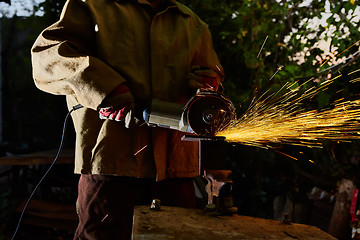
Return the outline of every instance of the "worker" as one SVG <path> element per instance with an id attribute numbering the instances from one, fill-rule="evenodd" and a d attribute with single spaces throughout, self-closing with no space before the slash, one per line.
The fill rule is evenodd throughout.
<path id="1" fill-rule="evenodd" d="M 76 134 L 75 159 L 75 173 L 80 175 L 78 186 L 77 210 L 80 221 L 73 239 L 130 239 L 134 206 L 148 204 L 155 198 L 161 199 L 161 204 L 191 208 L 196 207 L 193 178 L 199 175 L 197 142 L 181 141 L 182 133 L 170 129 L 146 126 L 141 118 L 141 111 L 154 99 L 184 104 L 200 88 L 217 90 L 223 79 L 223 69 L 213 48 L 211 34 L 206 24 L 189 8 L 173 0 L 67 0 L 58 22 L 46 28 L 37 39 L 32 48 L 33 77 L 37 87 L 46 92 L 58 95 L 65 95 L 69 110 L 80 103 L 83 107 L 73 112 L 72 117 Z"/>

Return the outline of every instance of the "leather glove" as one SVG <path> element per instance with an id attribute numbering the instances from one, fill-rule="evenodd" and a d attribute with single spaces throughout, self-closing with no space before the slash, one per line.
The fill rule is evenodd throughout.
<path id="1" fill-rule="evenodd" d="M 99 118 L 102 119 L 106 119 L 118 121 L 124 121 L 126 117 L 126 116 L 130 111 L 132 108 L 132 103 L 129 103 L 125 105 L 119 105 L 115 106 L 105 107 L 99 109 Z"/>
<path id="2" fill-rule="evenodd" d="M 99 107 L 99 118 L 102 119 L 106 119 L 118 121 L 124 121 L 126 117 L 131 111 L 133 107 L 133 98 L 128 88 L 125 84 L 121 84 L 105 98 L 103 103 L 101 104 L 103 105 Z M 125 102 L 121 104 L 115 104 L 119 102 Z"/>
<path id="3" fill-rule="evenodd" d="M 136 100 L 135 102 L 128 88 L 125 84 L 121 84 L 113 91 L 107 96 L 102 105 L 105 107 L 99 107 L 99 119 L 106 119 L 118 121 L 124 121 L 126 129 L 130 127 L 130 125 L 137 124 L 144 122 L 148 117 L 146 114 L 149 110 L 151 105 L 151 101 L 141 100 Z M 127 102 L 124 104 L 113 104 L 120 101 L 121 102 Z"/>
<path id="4" fill-rule="evenodd" d="M 196 65 L 192 67 L 191 71 L 188 76 L 188 82 L 189 86 L 196 89 L 200 89 L 217 91 L 219 87 L 220 82 L 218 74 L 213 70 L 211 68 L 203 67 L 201 67 Z"/>

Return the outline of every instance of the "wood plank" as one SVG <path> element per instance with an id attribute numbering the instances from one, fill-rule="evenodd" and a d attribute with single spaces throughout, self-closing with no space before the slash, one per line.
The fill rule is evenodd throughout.
<path id="1" fill-rule="evenodd" d="M 50 164 L 53 162 L 57 152 L 57 150 L 48 150 L 50 151 L 36 152 L 34 153 L 17 155 L 1 157 L 0 160 L 0 166 L 21 165 L 31 165 L 46 164 Z M 57 164 L 73 164 L 74 162 L 74 150 L 70 149 L 63 149 L 57 161 Z"/>
<path id="2" fill-rule="evenodd" d="M 41 227 L 54 229 L 59 230 L 64 230 L 72 232 L 75 232 L 78 222 L 77 220 L 68 220 L 58 219 L 54 219 L 48 220 L 50 219 L 34 216 L 25 216 L 22 222 L 24 224 Z M 63 238 L 58 238 L 61 239 Z"/>
<path id="3" fill-rule="evenodd" d="M 313 240 L 335 240 L 335 238 L 328 234 L 313 226 L 292 223 L 290 226 L 277 221 L 238 215 L 228 216 L 214 216 L 207 214 L 202 210 L 198 209 L 188 209 L 176 207 L 162 206 L 161 211 L 154 211 L 149 209 L 149 206 L 136 206 L 134 213 L 133 240 L 166 240 L 170 239 L 185 240 L 191 239 L 198 240 L 217 240 L 222 239 L 226 240 L 253 239 L 287 239 L 292 240 L 296 239 Z"/>
<path id="4" fill-rule="evenodd" d="M 34 199 L 32 199 L 25 212 L 23 223 L 25 224 L 56 229 L 62 229 L 70 231 L 75 231 L 78 223 L 78 217 L 76 211 L 75 205 L 62 204 L 50 202 Z M 21 213 L 26 202 L 25 200 L 16 210 L 16 212 Z"/>
<path id="5" fill-rule="evenodd" d="M 49 219 L 76 220 L 78 220 L 78 216 L 77 216 L 75 204 L 73 205 L 63 204 L 45 201 L 42 200 L 32 199 L 29 204 L 25 213 L 28 215 L 31 215 L 45 218 Z M 22 204 L 16 209 L 17 212 L 21 212 L 27 200 L 24 200 Z"/>

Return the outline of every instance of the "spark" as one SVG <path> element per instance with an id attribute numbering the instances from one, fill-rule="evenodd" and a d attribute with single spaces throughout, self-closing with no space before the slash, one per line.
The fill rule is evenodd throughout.
<path id="1" fill-rule="evenodd" d="M 305 109 L 303 101 L 309 100 L 315 96 L 320 92 L 326 90 L 341 74 L 324 82 L 317 87 L 312 87 L 306 90 L 303 90 L 305 84 L 313 79 L 310 79 L 299 86 L 298 82 L 292 83 L 287 83 L 277 92 L 269 96 L 263 95 L 252 103 L 243 115 L 239 119 L 235 120 L 225 129 L 217 133 L 217 136 L 224 136 L 226 141 L 264 148 L 272 148 L 279 144 L 283 144 L 303 146 L 311 148 L 322 148 L 322 142 L 325 140 L 331 140 L 344 142 L 351 140 L 360 139 L 360 100 L 347 101 L 342 99 L 333 102 L 331 106 L 325 109 L 317 110 L 309 110 Z"/>
<path id="2" fill-rule="evenodd" d="M 338 73 L 339 71 L 339 75 L 334 78 L 333 80 L 334 80 L 342 76 L 342 74 L 339 70 Z"/>
<path id="3" fill-rule="evenodd" d="M 134 154 L 134 156 L 135 156 L 145 149 L 146 147 L 147 149 L 147 145 L 146 145 L 143 147 Z"/>
<path id="4" fill-rule="evenodd" d="M 319 64 L 321 68 L 323 66 L 333 58 L 336 56 L 332 57 L 329 55 L 327 55 L 325 59 L 323 59 Z M 335 55 L 336 50 L 332 52 L 331 51 L 331 55 Z"/>
<path id="5" fill-rule="evenodd" d="M 268 38 L 268 35 L 267 35 L 261 47 L 257 56 L 258 59 L 260 55 L 262 50 L 263 50 L 265 44 Z"/>
<path id="6" fill-rule="evenodd" d="M 336 57 L 341 55 L 345 52 L 349 50 L 351 48 L 356 45 L 360 42 L 360 40 L 359 40 L 353 44 L 349 47 L 340 53 L 335 56 Z"/>
<path id="7" fill-rule="evenodd" d="M 274 150 L 277 152 L 283 155 L 293 159 L 295 160 L 299 160 L 298 159 L 294 157 L 284 153 L 277 150 Z"/>
<path id="8" fill-rule="evenodd" d="M 103 221 L 110 215 L 108 214 L 107 213 L 101 221 L 101 222 L 105 222 Z"/>
<path id="9" fill-rule="evenodd" d="M 217 65 L 215 66 L 220 73 L 221 71 L 221 70 L 219 66 Z"/>
<path id="10" fill-rule="evenodd" d="M 269 81 L 273 79 L 278 72 L 282 70 L 284 66 L 282 65 L 278 66 L 278 67 L 276 71 L 271 77 L 269 80 Z"/>
<path id="11" fill-rule="evenodd" d="M 348 75 L 350 75 L 360 71 L 360 69 L 356 69 L 358 70 L 355 70 L 349 73 Z"/>
<path id="12" fill-rule="evenodd" d="M 352 83 L 359 82 L 360 81 L 360 77 L 358 78 L 356 78 L 349 81 Z"/>
<path id="13" fill-rule="evenodd" d="M 323 66 L 333 58 L 337 58 L 338 57 L 349 50 L 351 48 L 358 44 L 360 41 L 359 39 L 358 41 L 354 43 L 349 47 L 347 48 L 343 51 L 335 55 L 336 50 L 331 53 L 332 56 L 333 54 L 333 57 L 332 57 L 329 55 L 319 63 L 320 67 L 322 67 Z"/>

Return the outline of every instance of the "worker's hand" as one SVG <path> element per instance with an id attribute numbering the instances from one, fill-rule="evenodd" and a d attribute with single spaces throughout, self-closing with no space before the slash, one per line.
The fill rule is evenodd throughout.
<path id="1" fill-rule="evenodd" d="M 148 120 L 148 114 L 150 107 L 151 103 L 148 101 L 136 101 L 136 103 L 129 103 L 125 105 L 120 105 L 108 107 L 100 108 L 99 113 L 100 120 L 101 119 L 106 119 L 118 121 L 124 121 L 126 129 L 130 127 L 130 125 L 143 123 L 147 118 Z"/>
<path id="2" fill-rule="evenodd" d="M 127 115 L 128 114 L 129 114 L 132 108 L 132 103 L 127 103 L 129 104 L 113 106 L 100 108 L 99 111 L 99 118 L 102 119 L 106 119 L 118 121 L 124 121 Z"/>
<path id="3" fill-rule="evenodd" d="M 127 117 L 127 115 L 131 115 L 131 112 L 133 108 L 133 103 L 134 101 L 131 93 L 127 86 L 125 84 L 121 84 L 111 92 L 104 100 L 99 109 L 99 118 L 102 119 L 106 119 L 118 121 L 124 121 Z M 121 102 L 121 104 L 118 103 Z"/>
<path id="4" fill-rule="evenodd" d="M 196 89 L 200 89 L 217 91 L 220 83 L 219 77 L 217 73 L 213 70 L 212 69 L 198 66 L 193 66 L 188 76 L 188 82 L 189 86 Z"/>
<path id="5" fill-rule="evenodd" d="M 147 118 L 146 114 L 149 110 L 151 103 L 147 101 L 140 100 L 136 100 L 134 104 L 133 102 L 129 108 L 124 111 L 128 112 L 125 115 L 124 121 L 125 123 L 125 127 L 128 128 L 131 126 L 138 126 L 143 124 Z"/>

